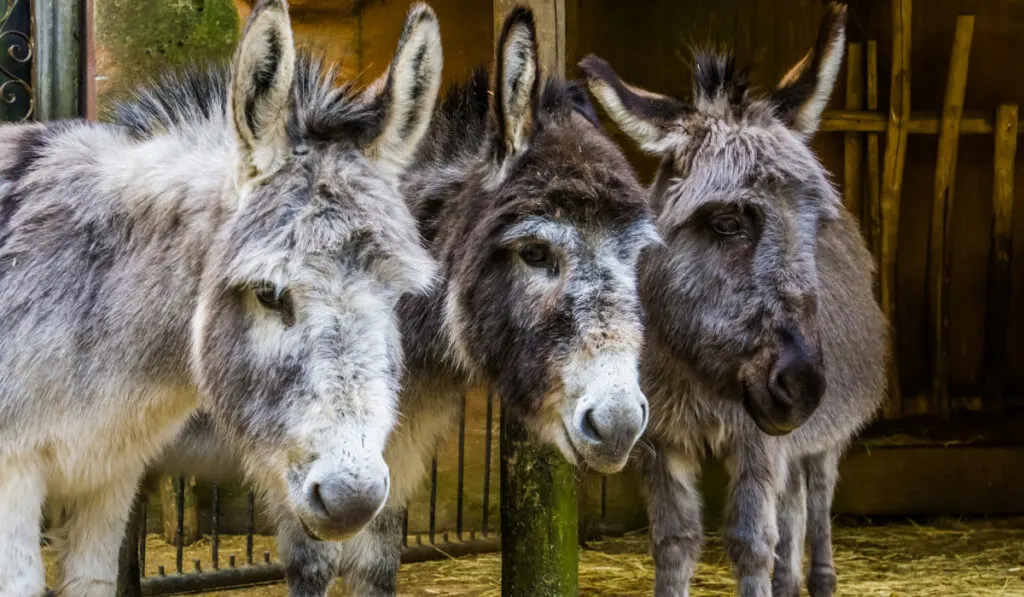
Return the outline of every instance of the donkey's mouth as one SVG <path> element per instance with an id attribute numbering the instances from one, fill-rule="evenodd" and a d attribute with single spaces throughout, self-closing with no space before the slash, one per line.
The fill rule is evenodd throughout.
<path id="1" fill-rule="evenodd" d="M 296 516 L 304 533 L 311 539 L 315 541 L 322 542 L 326 540 L 321 537 L 303 520 L 301 516 Z"/>
<path id="2" fill-rule="evenodd" d="M 788 422 L 778 421 L 771 417 L 762 406 L 747 383 L 743 383 L 743 405 L 745 410 L 759 429 L 763 432 L 768 435 L 777 437 L 787 435 L 796 429 L 800 425 L 795 425 Z"/>

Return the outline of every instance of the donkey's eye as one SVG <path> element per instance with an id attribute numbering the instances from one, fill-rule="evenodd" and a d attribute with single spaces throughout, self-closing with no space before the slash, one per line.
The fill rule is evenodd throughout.
<path id="1" fill-rule="evenodd" d="M 523 247 L 519 251 L 519 256 L 526 264 L 532 267 L 541 268 L 553 269 L 553 260 L 550 251 L 545 247 L 541 245 L 528 245 Z"/>
<path id="2" fill-rule="evenodd" d="M 257 301 L 265 308 L 272 310 L 277 310 L 281 309 L 284 303 L 284 291 L 280 289 L 275 285 L 268 283 L 264 283 L 257 286 L 254 291 Z"/>
<path id="3" fill-rule="evenodd" d="M 711 224 L 714 231 L 719 234 L 725 236 L 731 236 L 739 234 L 742 230 L 742 225 L 739 218 L 735 215 L 729 214 L 715 216 L 712 220 Z"/>

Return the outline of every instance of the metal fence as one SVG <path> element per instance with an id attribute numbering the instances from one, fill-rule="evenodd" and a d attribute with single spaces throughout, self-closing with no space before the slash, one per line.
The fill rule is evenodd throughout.
<path id="1" fill-rule="evenodd" d="M 284 578 L 283 569 L 272 552 L 255 553 L 257 499 L 249 490 L 246 506 L 245 548 L 242 562 L 233 553 L 224 562 L 222 545 L 224 514 L 224 495 L 220 486 L 213 486 L 208 514 L 210 518 L 209 551 L 205 556 L 186 562 L 185 529 L 185 499 L 186 477 L 177 478 L 175 491 L 177 517 L 174 543 L 175 557 L 173 570 L 159 564 L 154 574 L 146 574 L 146 539 L 148 534 L 146 497 L 137 502 L 130 525 L 128 543 L 124 548 L 137 554 L 137 560 L 130 566 L 122 566 L 122 576 L 136 574 L 141 577 L 142 595 L 160 595 L 226 588 L 279 581 Z M 402 557 L 403 563 L 423 561 L 498 551 L 500 547 L 496 521 L 491 511 L 493 497 L 491 491 L 496 397 L 487 391 L 483 425 L 482 503 L 478 510 L 466 507 L 467 413 L 467 397 L 463 395 L 457 432 L 455 514 L 453 527 L 438 523 L 439 496 L 438 454 L 431 460 L 429 491 L 419 494 L 416 505 L 428 507 L 426 528 L 410 530 L 408 508 L 403 527 L 405 541 Z"/>
<path id="2" fill-rule="evenodd" d="M 0 0 L 0 70 L 0 121 L 19 122 L 33 118 L 35 107 L 35 96 L 33 84 L 33 26 L 32 3 L 28 0 Z"/>

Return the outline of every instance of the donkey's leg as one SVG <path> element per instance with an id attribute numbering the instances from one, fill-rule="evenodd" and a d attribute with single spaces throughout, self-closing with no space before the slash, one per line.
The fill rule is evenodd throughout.
<path id="1" fill-rule="evenodd" d="M 803 559 L 807 514 L 807 505 L 806 484 L 803 461 L 799 459 L 790 460 L 786 487 L 780 497 L 777 510 L 777 515 L 779 530 L 779 541 L 776 547 L 776 555 L 772 586 L 773 597 L 799 597 L 803 570 Z"/>
<path id="2" fill-rule="evenodd" d="M 142 597 L 141 584 L 141 565 L 139 547 L 140 543 L 139 528 L 141 524 L 143 511 L 146 503 L 144 490 L 139 490 L 136 495 L 127 527 L 120 548 L 118 578 L 116 592 L 117 597 Z"/>
<path id="3" fill-rule="evenodd" d="M 402 408 L 404 423 L 392 432 L 385 456 L 390 469 L 391 479 L 390 497 L 385 508 L 367 528 L 344 546 L 340 566 L 342 579 L 356 597 L 390 597 L 396 594 L 397 575 L 400 564 L 403 514 L 409 498 L 421 485 L 427 474 L 427 465 L 441 437 L 457 418 L 460 393 L 425 392 L 403 398 Z"/>
<path id="4" fill-rule="evenodd" d="M 739 597 L 768 597 L 772 591 L 770 577 L 778 535 L 776 516 L 776 497 L 781 491 L 779 484 L 780 478 L 784 473 L 785 462 L 779 460 L 779 454 L 772 454 L 759 434 L 746 440 L 742 446 L 726 461 L 731 477 L 729 492 L 729 506 L 725 528 L 725 546 L 732 562 L 737 579 Z"/>
<path id="5" fill-rule="evenodd" d="M 108 597 L 115 594 L 120 548 L 136 492 L 137 484 L 142 471 L 137 475 L 128 474 L 87 495 L 77 497 L 70 502 L 63 532 L 66 538 L 65 550 L 61 560 L 62 581 L 57 595 L 71 597 Z"/>
<path id="6" fill-rule="evenodd" d="M 403 521 L 405 509 L 390 503 L 371 523 L 368 527 L 345 545 L 341 555 L 342 578 L 354 597 L 391 597 L 397 594 L 397 577 L 401 559 Z"/>
<path id="7" fill-rule="evenodd" d="M 645 479 L 648 490 L 648 509 L 651 528 L 651 538 L 655 567 L 655 597 L 686 597 L 689 593 L 688 588 L 700 556 L 703 539 L 701 512 L 701 500 L 697 485 L 700 464 L 696 458 L 656 446 L 654 455 L 650 456 L 645 467 Z"/>
<path id="8" fill-rule="evenodd" d="M 291 514 L 284 514 L 279 521 L 277 529 L 277 543 L 279 556 L 283 564 L 290 597 L 325 597 L 337 574 L 337 565 L 342 547 L 340 543 L 320 541 L 310 538 L 302 528 L 297 518 Z"/>
<path id="9" fill-rule="evenodd" d="M 40 530 L 45 489 L 43 480 L 36 470 L 27 470 L 16 465 L 12 466 L 5 462 L 0 470 L 0 530 L 0 560 L 4 563 L 0 568 L 0 597 L 33 597 L 44 594 L 45 578 L 40 546 Z"/>
<path id="10" fill-rule="evenodd" d="M 831 530 L 831 511 L 834 492 L 838 477 L 838 464 L 839 456 L 837 452 L 826 452 L 805 458 L 808 492 L 808 531 L 811 555 L 811 568 L 808 577 L 808 589 L 812 597 L 831 597 L 836 592 L 837 578 L 833 561 Z"/>

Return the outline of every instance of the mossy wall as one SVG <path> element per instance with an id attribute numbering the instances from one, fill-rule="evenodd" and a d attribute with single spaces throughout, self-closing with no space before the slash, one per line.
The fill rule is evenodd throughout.
<path id="1" fill-rule="evenodd" d="M 95 13 L 97 73 L 97 92 L 101 113 L 116 99 L 165 70 L 176 68 L 192 63 L 227 60 L 232 54 L 239 35 L 240 21 L 234 0 L 95 0 Z"/>

